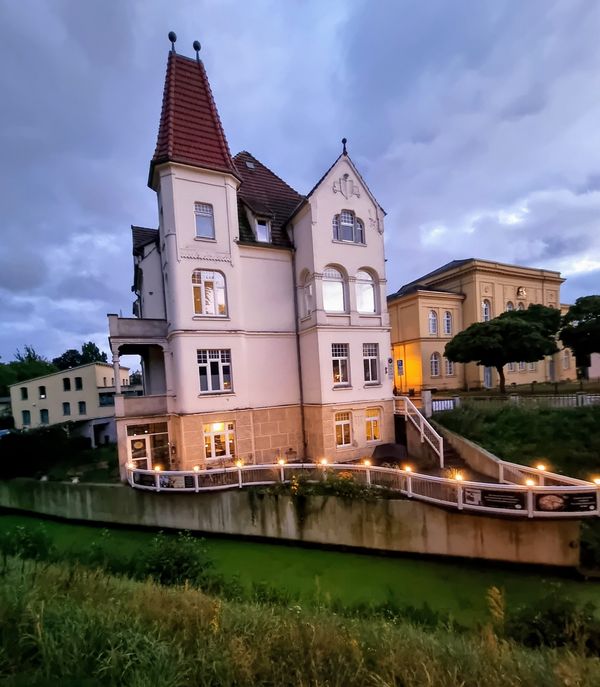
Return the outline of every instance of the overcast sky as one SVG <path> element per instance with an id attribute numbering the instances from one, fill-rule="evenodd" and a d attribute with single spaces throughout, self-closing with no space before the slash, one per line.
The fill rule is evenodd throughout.
<path id="1" fill-rule="evenodd" d="M 568 279 L 562 290 L 563 303 L 600 290 L 600 8 L 598 0 L 267 0 L 261 1 L 155 0 L 0 0 L 0 140 L 2 149 L 0 272 L 0 354 L 4 362 L 27 343 L 50 358 L 91 338 L 107 350 L 107 312 L 131 313 L 132 266 L 130 224 L 157 227 L 155 195 L 146 186 L 149 162 L 155 146 L 168 48 L 167 31 L 176 30 L 178 52 L 192 56 L 192 41 L 197 38 L 232 152 L 248 150 L 302 193 L 306 193 L 341 151 L 340 138 L 347 136 L 349 152 L 387 213 L 386 237 L 389 292 L 451 259 L 477 257 L 558 270 Z"/>

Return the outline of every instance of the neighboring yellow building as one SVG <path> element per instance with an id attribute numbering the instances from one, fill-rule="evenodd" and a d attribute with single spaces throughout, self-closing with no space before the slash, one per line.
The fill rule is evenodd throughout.
<path id="1" fill-rule="evenodd" d="M 443 355 L 446 343 L 456 334 L 475 322 L 486 321 L 508 310 L 526 309 L 532 303 L 558 308 L 562 311 L 568 306 L 560 306 L 560 287 L 564 281 L 559 272 L 511 265 L 471 258 L 453 261 L 404 286 L 397 292 L 388 297 L 394 364 L 395 386 L 400 393 L 419 392 L 423 389 L 491 388 L 498 384 L 498 375 L 494 369 L 478 366 L 474 363 L 464 365 L 451 363 Z M 506 385 L 576 379 L 576 369 L 570 351 L 566 349 L 535 363 L 514 362 L 505 367 Z"/>
<path id="2" fill-rule="evenodd" d="M 27 429 L 67 422 L 79 422 L 79 433 L 90 438 L 93 446 L 103 443 L 116 441 L 114 416 L 115 412 L 115 384 L 113 366 L 106 363 L 90 363 L 13 384 L 9 387 L 13 417 L 16 429 Z M 120 385 L 129 388 L 129 368 L 120 367 Z M 132 394 L 136 392 L 136 387 L 131 387 Z"/>

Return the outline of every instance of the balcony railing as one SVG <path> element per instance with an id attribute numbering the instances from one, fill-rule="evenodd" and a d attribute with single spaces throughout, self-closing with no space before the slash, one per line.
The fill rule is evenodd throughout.
<path id="1" fill-rule="evenodd" d="M 167 412 L 167 395 L 161 395 L 133 396 L 115 396 L 115 413 L 116 417 L 136 417 L 165 415 Z"/>

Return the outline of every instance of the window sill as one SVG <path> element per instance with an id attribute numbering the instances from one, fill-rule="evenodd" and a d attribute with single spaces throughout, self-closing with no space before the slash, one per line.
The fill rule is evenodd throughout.
<path id="1" fill-rule="evenodd" d="M 350 314 L 348 311 L 334 311 L 336 312 L 324 310 L 322 311 L 329 317 L 346 317 Z"/>
<path id="2" fill-rule="evenodd" d="M 379 382 L 374 382 L 370 383 L 366 382 L 363 387 L 364 388 L 372 388 L 381 387 L 383 383 Z"/>
<path id="3" fill-rule="evenodd" d="M 355 246 L 366 247 L 367 245 L 366 243 L 362 242 L 349 241 L 337 239 L 332 239 L 332 243 L 347 245 L 351 245 Z"/>
<path id="4" fill-rule="evenodd" d="M 332 388 L 332 390 L 345 390 L 350 389 L 350 391 L 353 387 L 349 384 L 340 384 L 338 385 L 334 385 Z"/>
<path id="5" fill-rule="evenodd" d="M 223 391 L 213 391 L 201 392 L 198 396 L 198 398 L 212 397 L 216 396 L 220 396 L 235 395 L 235 392 L 231 390 L 225 390 Z"/>
<path id="6" fill-rule="evenodd" d="M 348 450 L 354 448 L 352 444 L 347 444 L 343 445 L 336 445 L 336 450 L 340 451 L 341 450 Z"/>
<path id="7" fill-rule="evenodd" d="M 226 321 L 230 321 L 231 318 L 227 315 L 201 315 L 196 314 L 191 318 L 198 321 L 209 320 L 213 320 L 220 321 L 218 320 Z"/>
<path id="8" fill-rule="evenodd" d="M 201 241 L 206 242 L 217 243 L 216 238 L 203 237 L 195 236 L 194 239 L 196 241 Z"/>

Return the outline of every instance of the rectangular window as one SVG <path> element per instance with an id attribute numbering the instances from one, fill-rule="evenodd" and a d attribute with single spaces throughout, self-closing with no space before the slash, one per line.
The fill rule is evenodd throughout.
<path id="1" fill-rule="evenodd" d="M 377 408 L 366 409 L 366 437 L 367 441 L 380 441 L 380 414 Z"/>
<path id="2" fill-rule="evenodd" d="M 522 361 L 523 362 L 519 362 L 518 367 L 519 367 L 519 371 L 525 371 L 526 367 L 526 363 Z"/>
<path id="3" fill-rule="evenodd" d="M 535 362 L 530 362 L 528 365 L 528 370 L 531 371 L 536 371 L 537 367 L 537 363 Z"/>
<path id="4" fill-rule="evenodd" d="M 70 403 L 68 402 L 63 402 L 62 406 L 63 410 L 63 415 L 66 416 L 70 416 L 71 414 L 71 410 Z"/>
<path id="5" fill-rule="evenodd" d="M 212 205 L 198 202 L 194 205 L 195 216 L 196 238 L 214 239 L 215 235 L 213 209 Z"/>
<path id="6" fill-rule="evenodd" d="M 23 426 L 30 426 L 31 424 L 31 414 L 29 410 L 22 410 L 22 422 Z"/>
<path id="7" fill-rule="evenodd" d="M 103 386 L 107 387 L 107 378 L 105 377 L 103 377 Z"/>
<path id="8" fill-rule="evenodd" d="M 508 372 L 515 372 L 516 367 L 516 363 L 514 362 L 509 362 L 508 365 Z"/>
<path id="9" fill-rule="evenodd" d="M 204 432 L 205 454 L 206 460 L 225 459 L 231 459 L 235 457 L 235 431 L 233 422 L 216 422 L 204 425 Z"/>
<path id="10" fill-rule="evenodd" d="M 99 406 L 101 407 L 114 406 L 114 398 L 115 394 L 111 392 L 100 392 L 99 395 Z"/>
<path id="11" fill-rule="evenodd" d="M 28 400 L 28 390 L 26 387 L 22 387 L 20 388 L 21 400 Z"/>
<path id="12" fill-rule="evenodd" d="M 349 383 L 349 346 L 345 343 L 334 343 L 332 346 L 332 364 L 333 382 L 335 386 L 348 385 Z"/>
<path id="13" fill-rule="evenodd" d="M 83 388 L 83 384 L 82 377 L 75 377 L 75 390 L 82 390 Z"/>
<path id="14" fill-rule="evenodd" d="M 87 411 L 86 410 L 86 402 L 84 401 L 79 401 L 78 404 L 78 411 L 79 415 L 85 415 Z"/>
<path id="15" fill-rule="evenodd" d="M 201 393 L 210 392 L 232 392 L 231 353 L 230 349 L 207 349 L 205 350 L 197 350 L 197 359 L 199 371 L 200 387 Z"/>
<path id="16" fill-rule="evenodd" d="M 50 424 L 49 423 L 49 414 L 47 409 L 40 409 L 40 423 L 44 425 Z"/>
<path id="17" fill-rule="evenodd" d="M 351 445 L 351 417 L 349 412 L 335 413 L 335 425 L 336 447 L 343 447 Z"/>
<path id="18" fill-rule="evenodd" d="M 340 214 L 340 240 L 345 241 L 354 242 L 354 214 L 348 211 L 342 211 Z"/>
<path id="19" fill-rule="evenodd" d="M 270 243 L 271 239 L 270 232 L 270 224 L 267 220 L 257 219 L 256 222 L 256 237 L 257 241 L 261 242 Z"/>
<path id="20" fill-rule="evenodd" d="M 44 399 L 47 397 L 46 388 L 45 386 L 40 386 L 38 387 L 39 393 L 39 399 Z"/>
<path id="21" fill-rule="evenodd" d="M 66 378 L 68 377 L 64 378 L 63 379 L 63 390 L 66 391 L 70 391 L 71 389 L 71 382 L 70 378 Z"/>
<path id="22" fill-rule="evenodd" d="M 378 343 L 367 343 L 363 345 L 364 382 L 374 384 L 379 382 L 379 364 Z"/>

